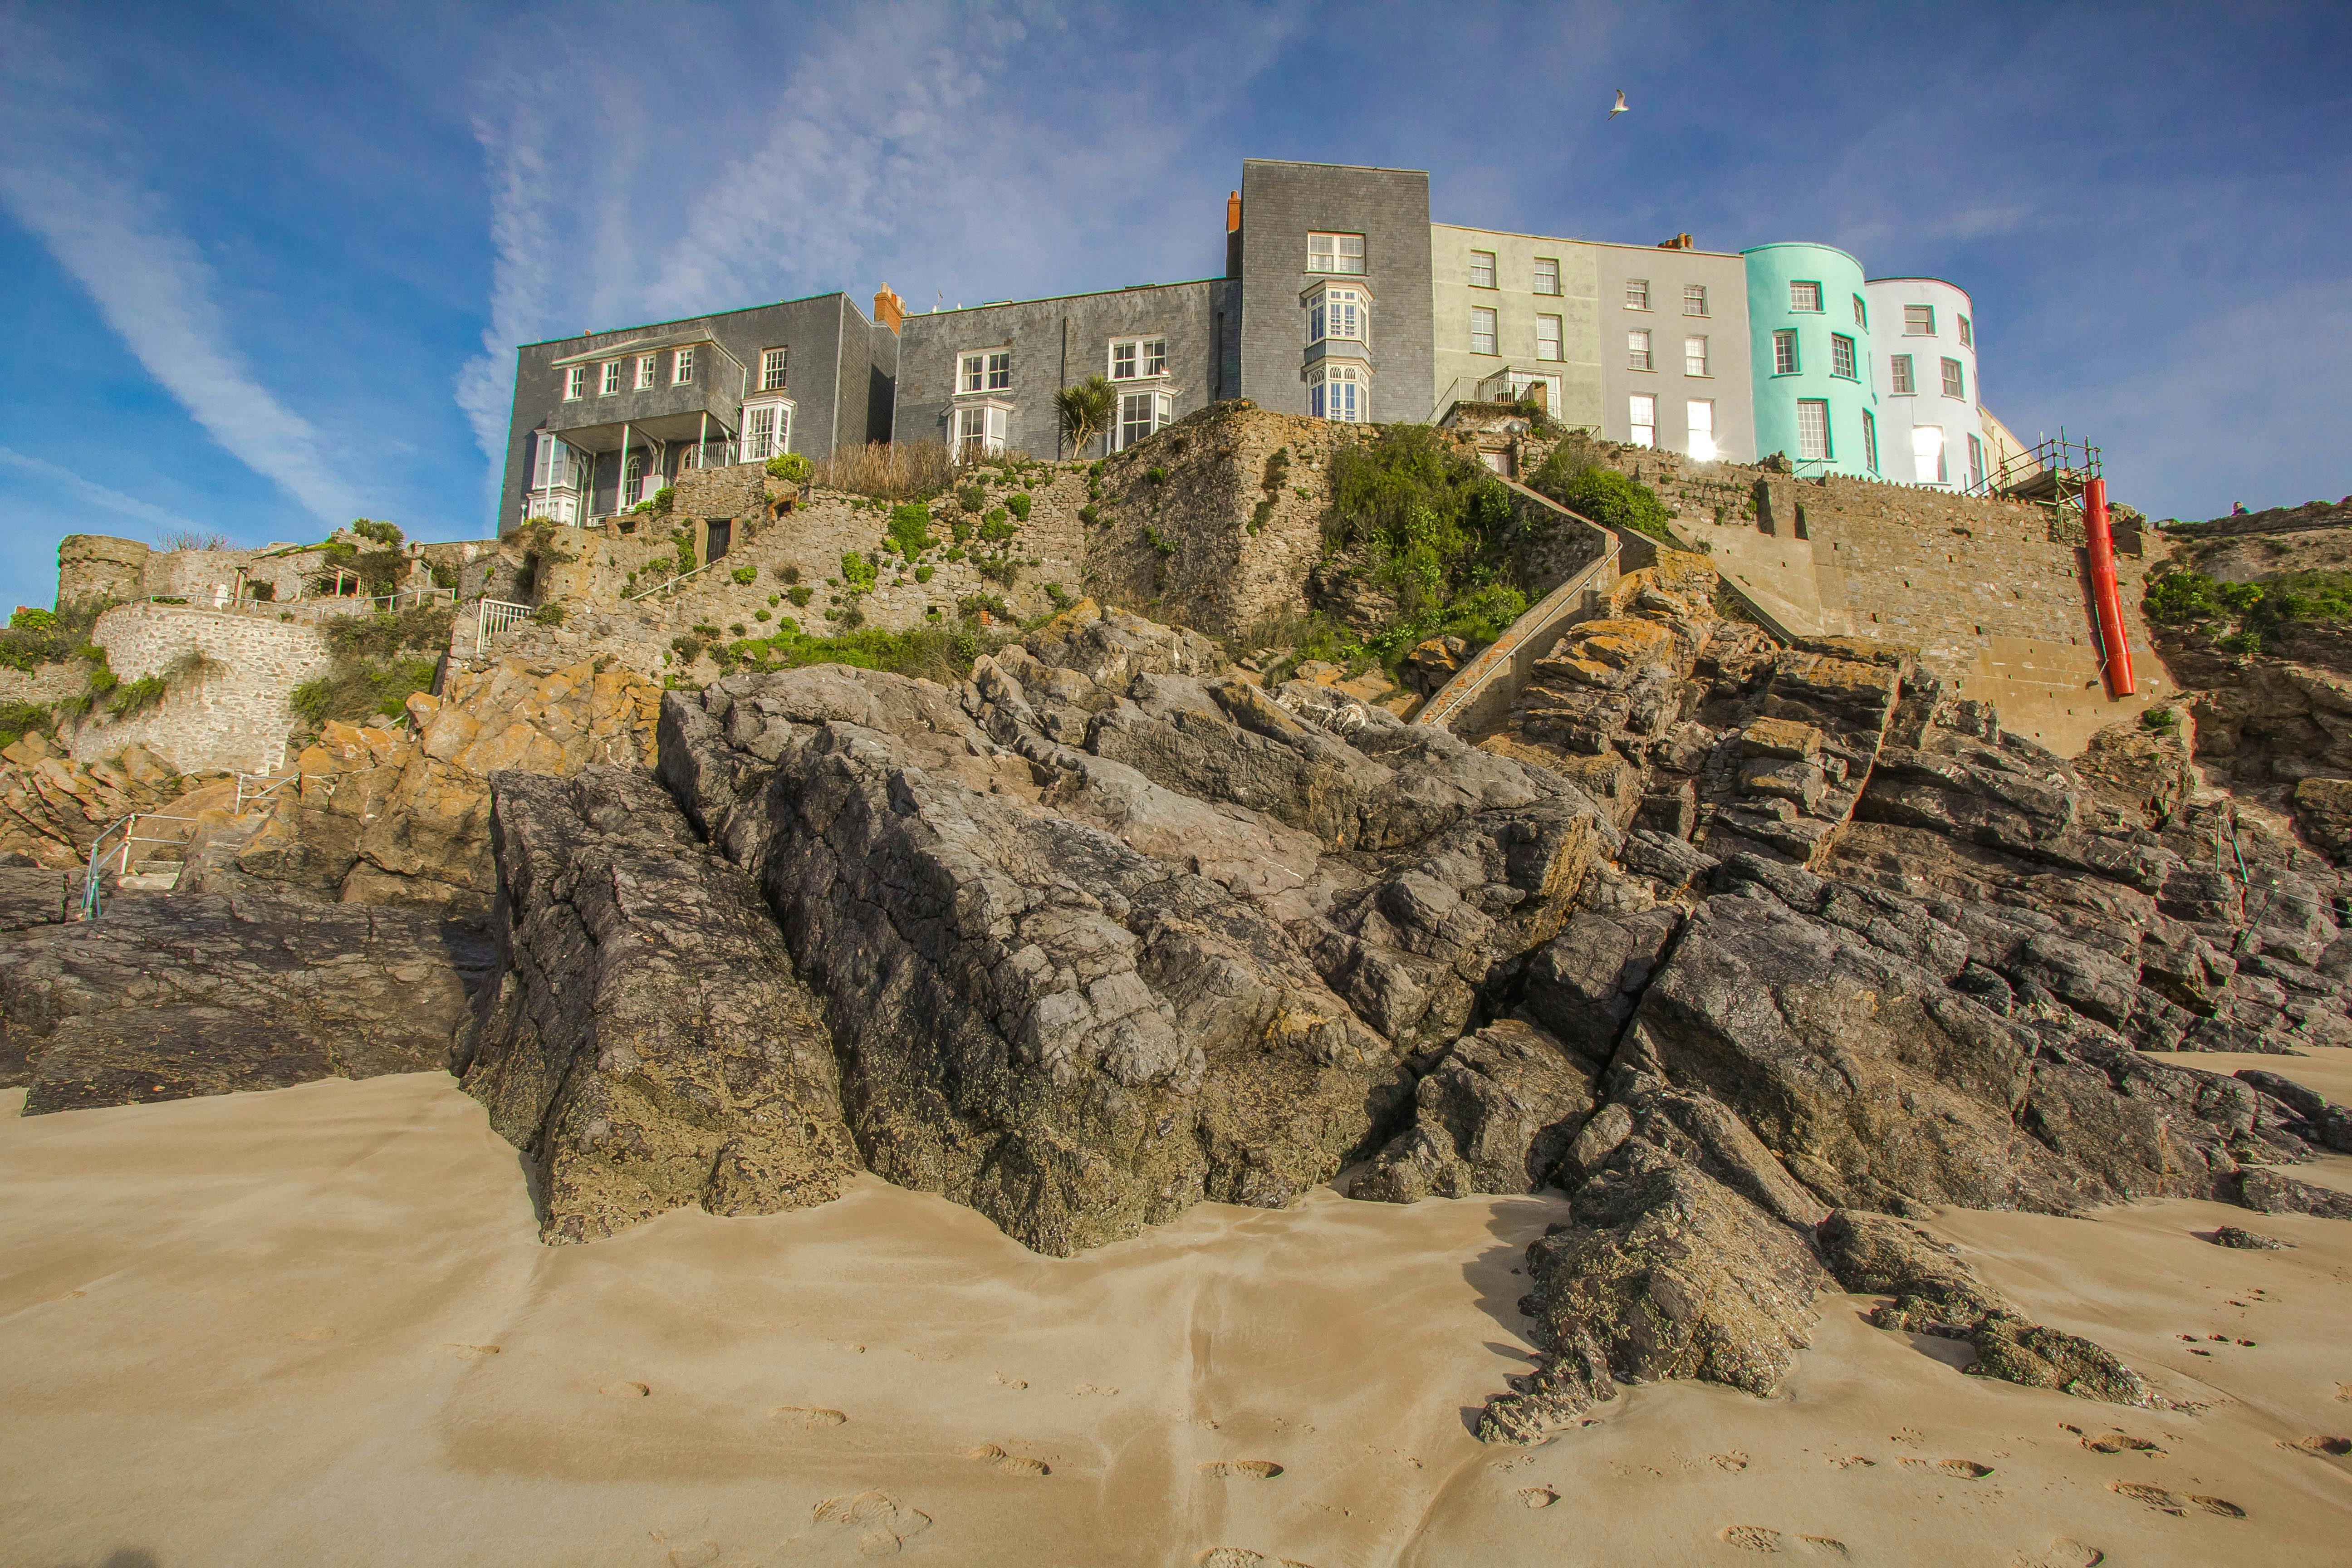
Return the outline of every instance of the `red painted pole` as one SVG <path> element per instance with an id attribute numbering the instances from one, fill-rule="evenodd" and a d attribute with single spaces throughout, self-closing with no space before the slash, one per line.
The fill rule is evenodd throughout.
<path id="1" fill-rule="evenodd" d="M 2105 658 L 2105 672 L 2112 695 L 2117 699 L 2134 694 L 2136 688 L 2117 584 L 2104 478 L 2094 478 L 2086 483 L 2083 496 L 2088 556 L 2096 615 Z"/>

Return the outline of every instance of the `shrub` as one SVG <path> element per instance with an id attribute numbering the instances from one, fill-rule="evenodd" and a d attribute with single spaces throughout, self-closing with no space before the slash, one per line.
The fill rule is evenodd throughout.
<path id="1" fill-rule="evenodd" d="M 763 608 L 754 612 L 754 620 L 759 623 L 767 623 L 772 618 L 771 610 Z"/>
<path id="2" fill-rule="evenodd" d="M 170 552 L 188 551 L 223 551 L 231 547 L 225 534 L 215 531 L 188 529 L 174 529 L 162 531 L 156 535 L 156 547 L 160 552 Z"/>
<path id="3" fill-rule="evenodd" d="M 1058 582 L 1048 582 L 1041 585 L 1054 611 L 1057 613 L 1065 610 L 1076 602 Z"/>
<path id="4" fill-rule="evenodd" d="M 772 569 L 777 578 L 787 584 L 797 584 L 801 579 L 801 571 L 797 565 L 784 564 Z"/>
<path id="5" fill-rule="evenodd" d="M 731 582 L 740 585 L 749 585 L 756 581 L 758 574 L 756 566 L 745 565 L 732 570 L 730 574 Z"/>
<path id="6" fill-rule="evenodd" d="M 566 606 L 562 602 L 551 602 L 536 608 L 530 613 L 529 619 L 539 626 L 560 626 L 565 622 Z"/>
<path id="7" fill-rule="evenodd" d="M 0 746 L 13 744 L 26 733 L 50 731 L 55 725 L 55 715 L 48 707 L 19 700 L 0 700 Z"/>
<path id="8" fill-rule="evenodd" d="M 981 540 L 993 543 L 1002 543 L 1013 538 L 1016 528 L 1009 520 L 1007 511 L 1002 507 L 987 511 L 978 533 Z"/>
<path id="9" fill-rule="evenodd" d="M 1147 524 L 1144 529 L 1144 537 L 1147 543 L 1162 557 L 1172 556 L 1178 552 L 1180 546 L 1179 542 L 1172 538 L 1162 535 L 1151 525 Z"/>
<path id="10" fill-rule="evenodd" d="M 1009 589 L 1017 584 L 1021 569 L 1020 563 L 1009 558 L 1001 558 L 980 564 L 978 571 L 983 578 L 999 583 Z"/>
<path id="11" fill-rule="evenodd" d="M 1155 466 L 1147 470 L 1145 478 L 1148 482 L 1155 486 L 1164 484 L 1169 477 L 1167 469 L 1163 467 Z"/>
<path id="12" fill-rule="evenodd" d="M 955 605 L 959 618 L 974 619 L 984 611 L 997 619 L 1013 620 L 1011 610 L 1000 597 L 989 595 L 971 595 L 960 597 Z"/>
<path id="13" fill-rule="evenodd" d="M 699 636 L 692 634 L 681 634 L 671 640 L 670 647 L 681 664 L 690 665 L 702 655 L 704 645 L 703 640 Z"/>
<path id="14" fill-rule="evenodd" d="M 1005 504 L 1014 518 L 1025 523 L 1031 515 L 1033 497 L 1025 492 L 1018 492 L 1006 496 Z"/>
<path id="15" fill-rule="evenodd" d="M 1572 510 L 1602 525 L 1630 529 L 1664 542 L 1673 542 L 1666 530 L 1666 510 L 1653 489 L 1612 468 L 1591 468 L 1571 479 L 1554 498 Z"/>
<path id="16" fill-rule="evenodd" d="M 41 664 L 61 663 L 75 657 L 87 643 L 89 632 L 107 602 L 97 601 L 69 607 L 61 613 L 29 607 L 17 608 L 0 635 L 0 665 L 28 672 Z"/>
<path id="17" fill-rule="evenodd" d="M 736 637 L 740 638 L 746 636 L 748 629 L 744 623 L 739 622 L 730 623 L 729 630 Z"/>
<path id="18" fill-rule="evenodd" d="M 404 531 L 392 522 L 362 518 L 354 520 L 350 526 L 351 532 L 358 537 L 371 542 L 387 549 L 397 549 L 404 542 Z"/>
<path id="19" fill-rule="evenodd" d="M 856 552 L 845 552 L 841 558 L 843 580 L 851 594 L 856 595 L 870 592 L 876 585 L 877 575 L 876 564 Z"/>
<path id="20" fill-rule="evenodd" d="M 892 500 L 928 499 L 946 489 L 955 476 L 955 466 L 944 442 L 876 443 L 840 451 L 812 463 L 810 479 L 818 486 Z"/>
<path id="21" fill-rule="evenodd" d="M 944 559 L 950 563 L 961 562 L 967 558 L 966 552 L 959 547 L 951 546 L 944 552 Z"/>
<path id="22" fill-rule="evenodd" d="M 1080 507 L 1077 515 L 1082 524 L 1091 527 L 1097 522 L 1099 515 L 1097 507 L 1090 504 Z"/>
<path id="23" fill-rule="evenodd" d="M 784 453 L 769 458 L 765 465 L 765 471 L 770 478 L 795 486 L 806 484 L 810 479 L 812 468 L 809 459 L 801 454 Z"/>
<path id="24" fill-rule="evenodd" d="M 838 616 L 839 623 L 845 627 L 855 629 L 864 625 L 866 617 L 861 607 L 854 602 Z"/>
<path id="25" fill-rule="evenodd" d="M 715 640 L 719 635 L 719 628 L 715 623 L 702 622 L 695 625 L 692 628 L 693 632 L 707 641 Z"/>
<path id="26" fill-rule="evenodd" d="M 805 607 L 813 595 L 813 588 L 806 585 L 796 585 L 789 590 L 789 597 L 794 607 Z"/>
<path id="27" fill-rule="evenodd" d="M 933 548 L 937 542 L 929 532 L 930 513 L 928 506 L 920 502 L 910 502 L 896 506 L 891 510 L 887 533 L 887 543 L 910 563 L 924 552 Z"/>
<path id="28" fill-rule="evenodd" d="M 953 494 L 961 510 L 976 516 L 986 508 L 988 492 L 983 485 L 974 481 L 958 486 Z"/>
<path id="29" fill-rule="evenodd" d="M 1097 373 L 1077 383 L 1056 389 L 1054 400 L 1060 434 L 1068 444 L 1073 457 L 1081 454 L 1087 444 L 1108 429 L 1116 409 L 1117 393 L 1106 376 Z"/>
<path id="30" fill-rule="evenodd" d="M 434 586 L 455 593 L 460 586 L 459 570 L 455 564 L 446 562 L 434 562 L 428 569 Z M 260 582 L 248 584 L 256 600 L 268 601 L 274 598 L 274 583 Z"/>
<path id="31" fill-rule="evenodd" d="M 152 675 L 126 682 L 120 682 L 113 687 L 105 705 L 110 715 L 116 719 L 126 719 L 160 705 L 170 689 L 163 677 Z"/>
<path id="32" fill-rule="evenodd" d="M 917 567 L 914 574 L 916 581 L 919 584 L 928 584 L 935 574 L 935 567 L 927 563 Z"/>

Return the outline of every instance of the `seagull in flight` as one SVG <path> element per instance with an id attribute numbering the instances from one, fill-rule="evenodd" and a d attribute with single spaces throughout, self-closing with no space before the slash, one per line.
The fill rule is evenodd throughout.
<path id="1" fill-rule="evenodd" d="M 1623 89 L 1616 89 L 1614 105 L 1608 115 L 1612 120 L 1617 115 L 1629 111 L 1629 107 L 1626 102 Z"/>

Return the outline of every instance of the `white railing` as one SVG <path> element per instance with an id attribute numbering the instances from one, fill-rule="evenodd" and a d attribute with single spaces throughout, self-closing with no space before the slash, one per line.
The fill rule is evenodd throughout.
<path id="1" fill-rule="evenodd" d="M 496 637 L 529 616 L 533 611 L 530 605 L 485 598 L 479 604 L 476 653 L 485 652 Z"/>
<path id="2" fill-rule="evenodd" d="M 158 814 L 132 813 L 103 828 L 93 841 L 81 899 L 81 919 L 95 920 L 100 912 L 100 885 L 108 863 L 120 860 L 117 875 L 128 875 L 132 845 L 142 842 L 159 845 L 184 843 L 186 836 L 163 837 L 137 833 L 140 822 L 170 822 L 195 825 L 196 818 Z M 107 841 L 110 836 L 118 836 L 110 846 Z"/>
<path id="3" fill-rule="evenodd" d="M 711 569 L 721 558 L 714 558 L 689 571 L 669 578 L 636 594 L 625 596 L 623 603 L 634 603 L 649 597 L 683 584 Z"/>

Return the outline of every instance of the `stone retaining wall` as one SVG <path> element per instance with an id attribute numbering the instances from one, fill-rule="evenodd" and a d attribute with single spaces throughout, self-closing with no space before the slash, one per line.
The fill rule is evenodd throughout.
<path id="1" fill-rule="evenodd" d="M 212 664 L 197 679 L 170 690 L 160 706 L 122 721 L 107 721 L 101 713 L 76 727 L 68 742 L 69 753 L 79 762 L 114 756 L 134 740 L 167 759 L 183 773 L 212 769 L 257 771 L 274 760 L 295 719 L 288 700 L 295 687 L 327 673 L 328 646 L 319 627 L 308 622 L 198 608 L 141 603 L 118 606 L 98 617 L 91 641 L 107 650 L 110 667 L 122 682 L 167 672 L 190 648 L 201 651 Z"/>

